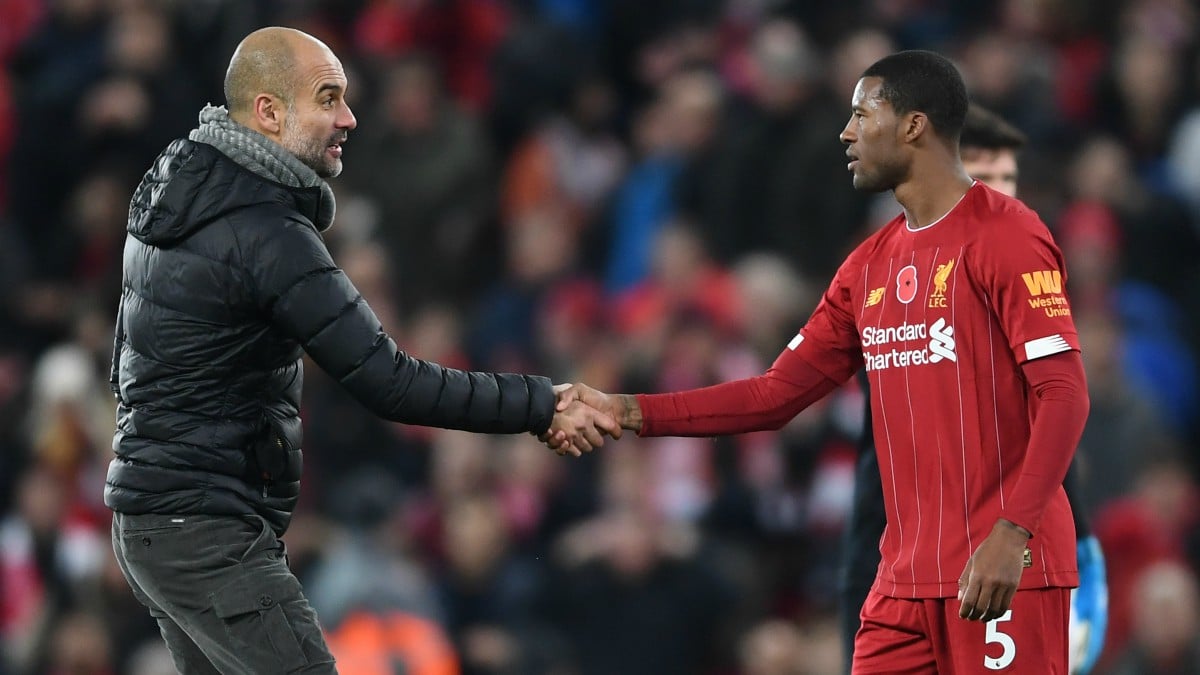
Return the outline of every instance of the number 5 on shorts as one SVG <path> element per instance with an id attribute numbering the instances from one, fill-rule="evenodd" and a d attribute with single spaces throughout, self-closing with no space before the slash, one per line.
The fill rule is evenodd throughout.
<path id="1" fill-rule="evenodd" d="M 1014 661 L 1016 653 L 1016 646 L 1012 637 L 998 629 L 998 623 L 1010 620 L 1012 613 L 1011 608 L 1002 615 L 986 624 L 985 644 L 999 643 L 1002 647 L 1002 652 L 998 658 L 994 658 L 984 655 L 984 667 L 990 670 L 1001 670 L 1007 667 Z"/>

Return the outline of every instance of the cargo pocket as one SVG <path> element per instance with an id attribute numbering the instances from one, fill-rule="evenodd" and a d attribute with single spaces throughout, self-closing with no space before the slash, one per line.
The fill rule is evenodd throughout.
<path id="1" fill-rule="evenodd" d="M 307 665 L 307 659 L 285 612 L 285 605 L 302 597 L 300 582 L 290 574 L 272 574 L 265 578 L 248 575 L 238 579 L 210 595 L 215 614 L 222 620 L 234 650 L 243 655 L 246 664 L 254 668 L 254 672 L 291 672 Z"/>

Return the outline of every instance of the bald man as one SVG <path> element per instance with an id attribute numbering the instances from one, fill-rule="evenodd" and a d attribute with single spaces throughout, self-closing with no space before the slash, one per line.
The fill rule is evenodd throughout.
<path id="1" fill-rule="evenodd" d="M 300 402 L 303 352 L 373 412 L 394 421 L 490 433 L 529 433 L 553 436 L 555 450 L 577 454 L 603 443 L 601 432 L 620 435 L 614 420 L 582 405 L 555 414 L 555 389 L 548 379 L 533 376 L 456 371 L 406 356 L 383 331 L 373 312 L 330 256 L 320 234 L 332 224 L 335 199 L 325 180 L 342 169 L 342 146 L 357 123 L 345 99 L 348 82 L 340 62 L 323 43 L 297 30 L 270 27 L 248 35 L 233 55 L 224 84 L 227 106 L 202 109 L 199 127 L 167 147 L 146 174 L 131 203 L 111 377 L 118 404 L 117 426 L 104 498 L 114 513 L 112 539 L 116 558 L 135 595 L 155 617 L 180 673 L 336 673 L 315 615 L 287 564 L 282 542 L 298 497 L 301 468 Z"/>

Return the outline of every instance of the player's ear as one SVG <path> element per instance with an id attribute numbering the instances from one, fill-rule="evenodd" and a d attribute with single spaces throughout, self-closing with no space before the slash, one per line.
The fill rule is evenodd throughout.
<path id="1" fill-rule="evenodd" d="M 904 142 L 911 143 L 915 141 L 923 135 L 929 128 L 929 119 L 924 113 L 917 111 L 912 111 L 904 115 L 901 120 L 900 127 L 901 135 Z"/>

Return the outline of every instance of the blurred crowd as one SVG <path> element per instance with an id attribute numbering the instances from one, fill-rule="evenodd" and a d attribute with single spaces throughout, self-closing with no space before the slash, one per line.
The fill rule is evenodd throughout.
<path id="1" fill-rule="evenodd" d="M 1200 387 L 1200 12 L 1190 0 L 480 0 L 0 0 L 0 640 L 0 675 L 156 675 L 173 672 L 153 621 L 133 599 L 112 558 L 102 494 L 116 407 L 107 382 L 128 200 L 142 173 L 167 141 L 187 134 L 205 102 L 221 103 L 224 70 L 236 41 L 263 24 L 291 25 L 323 38 L 344 61 L 359 126 L 347 142 L 330 248 L 403 349 L 450 366 L 537 373 L 613 391 L 666 391 L 762 373 L 803 322 L 846 252 L 899 210 L 890 196 L 853 192 L 838 139 L 859 72 L 896 48 L 930 48 L 956 59 L 973 98 L 1003 115 L 1031 137 L 1021 157 L 1021 195 L 1048 223 L 1066 256 L 1070 291 L 1088 372 L 1092 412 L 1078 456 L 1090 514 L 1108 558 L 1112 618 L 1101 673 L 1200 673 Z M 672 675 L 834 675 L 842 669 L 835 619 L 840 537 L 853 489 L 852 469 L 864 404 L 854 381 L 777 432 L 716 439 L 623 439 L 578 460 L 559 459 L 529 436 L 491 437 L 391 424 L 372 417 L 312 366 L 305 389 L 305 488 L 287 543 L 291 563 L 320 615 L 343 675 Z"/>

